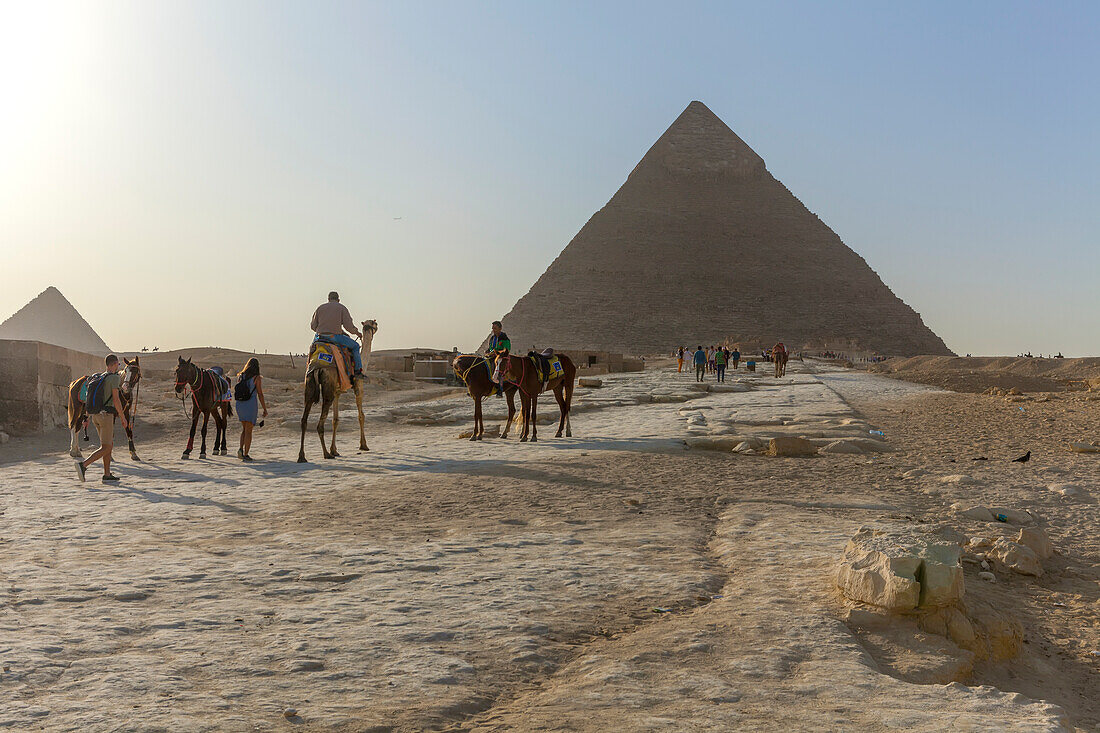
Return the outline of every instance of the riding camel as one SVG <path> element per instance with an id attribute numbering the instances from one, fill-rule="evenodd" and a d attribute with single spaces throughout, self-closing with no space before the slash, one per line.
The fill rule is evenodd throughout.
<path id="1" fill-rule="evenodd" d="M 121 381 L 119 395 L 127 423 L 126 433 L 128 440 L 128 447 L 132 460 L 139 461 L 133 437 L 133 424 L 138 392 L 137 386 L 141 379 L 141 369 L 138 356 L 131 360 L 123 358 L 125 368 Z M 88 378 L 87 374 L 69 384 L 67 409 L 68 417 L 68 426 L 71 434 L 70 455 L 75 458 L 83 458 L 82 453 L 79 447 L 78 436 L 81 429 L 86 427 L 88 416 L 85 403 L 80 399 L 81 388 Z"/>
<path id="2" fill-rule="evenodd" d="M 482 400 L 495 393 L 498 386 L 492 380 L 492 365 L 487 357 L 474 354 L 461 354 L 453 360 L 452 367 L 455 374 L 466 384 L 469 394 L 475 403 L 474 416 L 475 425 L 470 441 L 478 441 L 483 439 L 484 427 L 482 408 Z M 502 387 L 508 403 L 508 415 L 503 431 L 499 437 L 506 440 L 516 411 L 514 398 L 518 387 L 507 383 Z"/>
<path id="3" fill-rule="evenodd" d="M 566 355 L 558 355 L 563 371 L 563 375 L 547 382 L 542 382 L 536 368 L 535 356 L 519 357 L 505 352 L 499 358 L 498 365 L 502 381 L 507 384 L 516 385 L 521 397 L 521 412 L 523 420 L 523 427 L 520 442 L 537 441 L 537 405 L 538 395 L 545 391 L 553 391 L 559 406 L 561 415 L 558 430 L 555 437 L 562 437 L 564 429 L 566 437 L 572 437 L 569 415 L 576 376 L 576 367 Z"/>
<path id="4" fill-rule="evenodd" d="M 304 382 L 304 410 L 301 422 L 301 441 L 298 462 L 303 463 L 307 462 L 304 449 L 306 429 L 309 415 L 314 404 L 321 402 L 321 410 L 317 425 L 317 430 L 325 459 L 332 459 L 339 456 L 336 447 L 336 435 L 339 422 L 339 398 L 342 391 L 336 365 L 315 365 L 307 371 Z M 351 388 L 355 394 L 360 430 L 360 451 L 370 451 L 365 439 L 364 416 L 362 403 L 364 379 L 351 379 Z M 362 322 L 362 339 L 361 354 L 365 371 L 370 356 L 372 339 L 378 329 L 377 320 L 371 319 Z M 331 408 L 333 415 L 331 446 L 326 446 L 324 425 Z"/>

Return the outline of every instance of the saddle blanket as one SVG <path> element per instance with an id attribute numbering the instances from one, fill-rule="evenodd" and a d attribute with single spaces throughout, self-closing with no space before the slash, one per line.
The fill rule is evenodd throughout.
<path id="1" fill-rule="evenodd" d="M 350 350 L 337 344 L 318 341 L 311 344 L 307 366 L 307 374 L 315 369 L 322 368 L 333 368 L 339 371 L 340 392 L 346 391 L 352 387 L 349 376 L 353 371 L 353 360 Z"/>
<path id="2" fill-rule="evenodd" d="M 233 398 L 230 381 L 224 374 L 222 367 L 216 366 L 208 370 L 215 376 L 216 390 L 217 395 L 216 402 L 230 402 Z"/>

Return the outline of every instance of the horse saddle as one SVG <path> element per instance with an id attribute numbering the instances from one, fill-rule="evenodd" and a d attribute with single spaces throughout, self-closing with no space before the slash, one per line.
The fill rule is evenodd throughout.
<path id="1" fill-rule="evenodd" d="M 217 397 L 216 402 L 227 402 L 233 399 L 230 388 L 231 386 L 230 380 L 225 376 L 222 367 L 216 366 L 208 369 L 214 376 Z"/>
<path id="2" fill-rule="evenodd" d="M 340 390 L 345 391 L 351 388 L 349 375 L 353 373 L 354 361 L 350 350 L 340 344 L 327 340 L 323 336 L 311 344 L 307 366 L 307 373 L 319 368 L 330 368 L 335 369 L 339 372 Z"/>
<path id="3" fill-rule="evenodd" d="M 534 362 L 539 379 L 539 381 L 545 384 L 564 375 L 564 370 L 561 365 L 560 357 L 556 356 L 552 348 L 548 348 L 540 354 L 533 352 L 529 352 L 528 356 Z"/>

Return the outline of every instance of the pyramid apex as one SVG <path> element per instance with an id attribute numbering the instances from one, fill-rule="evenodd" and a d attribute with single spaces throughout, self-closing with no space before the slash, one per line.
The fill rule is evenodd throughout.
<path id="1" fill-rule="evenodd" d="M 683 176 L 708 178 L 749 178 L 762 175 L 766 168 L 762 158 L 701 101 L 693 100 L 683 111 L 650 149 L 635 169 L 631 176 L 652 174 L 661 169 L 678 177 Z"/>
<path id="2" fill-rule="evenodd" d="M 111 350 L 57 287 L 49 286 L 17 312 L 0 324 L 0 338 L 39 341 L 93 354 L 104 353 Z"/>

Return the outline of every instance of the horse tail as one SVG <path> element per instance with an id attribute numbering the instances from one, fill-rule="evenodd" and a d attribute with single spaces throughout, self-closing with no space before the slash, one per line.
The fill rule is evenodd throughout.
<path id="1" fill-rule="evenodd" d="M 74 431 L 78 430 L 82 421 L 83 405 L 79 399 L 80 384 L 87 378 L 83 376 L 69 384 L 67 409 L 69 429 Z"/>
<path id="2" fill-rule="evenodd" d="M 227 418 L 234 416 L 232 404 L 231 400 L 226 402 L 227 410 Z"/>

